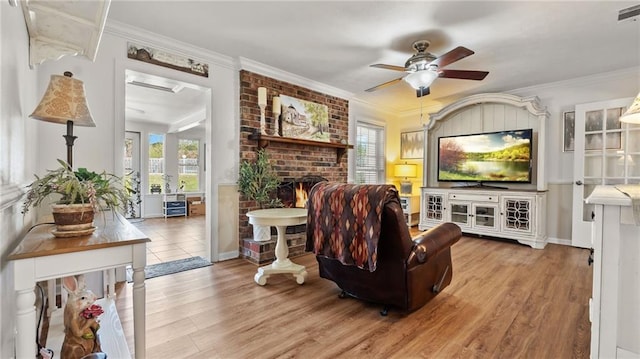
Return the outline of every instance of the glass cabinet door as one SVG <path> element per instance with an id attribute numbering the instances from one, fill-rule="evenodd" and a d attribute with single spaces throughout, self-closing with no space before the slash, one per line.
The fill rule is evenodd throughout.
<path id="1" fill-rule="evenodd" d="M 450 203 L 451 215 L 451 221 L 457 224 L 462 227 L 467 227 L 470 225 L 469 220 L 469 214 L 470 204 L 458 203 Z"/>
<path id="2" fill-rule="evenodd" d="M 478 205 L 474 205 L 473 218 L 474 224 L 473 222 L 474 227 L 489 229 L 493 229 L 496 228 L 496 218 L 497 208 L 496 206 Z"/>

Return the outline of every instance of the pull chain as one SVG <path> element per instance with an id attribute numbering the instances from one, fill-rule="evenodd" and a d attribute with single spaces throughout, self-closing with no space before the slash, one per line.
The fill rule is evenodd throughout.
<path id="1" fill-rule="evenodd" d="M 425 125 L 423 119 L 423 105 L 424 97 L 423 95 L 420 99 L 420 123 L 423 128 L 425 127 Z"/>

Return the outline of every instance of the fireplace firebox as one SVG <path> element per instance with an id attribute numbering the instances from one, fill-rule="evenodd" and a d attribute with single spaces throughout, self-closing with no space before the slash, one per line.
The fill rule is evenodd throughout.
<path id="1" fill-rule="evenodd" d="M 319 182 L 325 182 L 328 180 L 320 176 L 305 176 L 297 179 L 291 178 L 285 178 L 281 183 L 277 190 L 277 196 L 286 208 L 307 208 L 308 195 L 312 187 Z"/>

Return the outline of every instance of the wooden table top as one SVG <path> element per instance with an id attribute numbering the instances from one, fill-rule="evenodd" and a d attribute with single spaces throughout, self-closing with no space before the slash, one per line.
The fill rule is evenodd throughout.
<path id="1" fill-rule="evenodd" d="M 55 229 L 55 225 L 51 224 L 40 225 L 29 231 L 8 257 L 9 260 L 15 260 L 60 254 L 127 245 L 139 243 L 150 242 L 149 238 L 119 214 L 114 215 L 111 213 L 101 213 L 96 215 L 94 222 L 96 229 L 92 234 L 83 236 L 64 238 L 57 238 L 50 232 Z"/>

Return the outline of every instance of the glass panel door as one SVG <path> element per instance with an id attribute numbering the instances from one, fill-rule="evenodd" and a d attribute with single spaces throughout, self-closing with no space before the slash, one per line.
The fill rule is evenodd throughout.
<path id="1" fill-rule="evenodd" d="M 587 104 L 577 105 L 575 111 L 575 141 L 574 164 L 573 203 L 572 228 L 572 245 L 587 248 L 591 247 L 591 227 L 593 209 L 591 205 L 587 205 L 583 202 L 592 192 L 597 185 L 612 185 L 638 182 L 640 170 L 634 167 L 640 153 L 640 147 L 637 143 L 640 135 L 640 126 L 619 123 L 619 117 L 632 102 L 632 98 L 621 99 Z"/>
<path id="2" fill-rule="evenodd" d="M 125 187 L 129 192 L 131 201 L 126 210 L 126 218 L 141 218 L 141 205 L 142 201 L 141 190 L 140 152 L 140 133 L 127 131 L 125 134 L 124 163 L 124 175 L 123 179 Z"/>

